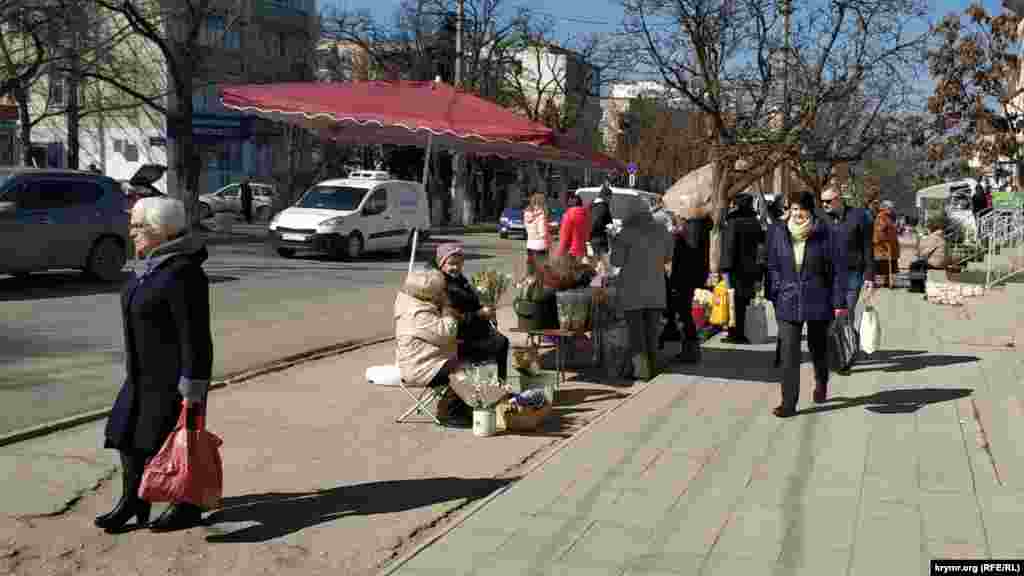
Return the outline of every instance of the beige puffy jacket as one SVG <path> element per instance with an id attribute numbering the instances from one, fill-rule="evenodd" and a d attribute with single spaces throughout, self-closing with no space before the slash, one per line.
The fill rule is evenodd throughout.
<path id="1" fill-rule="evenodd" d="M 449 358 L 455 357 L 457 353 L 457 322 L 454 318 L 442 315 L 440 308 L 434 302 L 418 299 L 400 291 L 395 300 L 396 342 L 396 362 L 400 370 L 401 375 L 407 386 L 427 386 Z"/>

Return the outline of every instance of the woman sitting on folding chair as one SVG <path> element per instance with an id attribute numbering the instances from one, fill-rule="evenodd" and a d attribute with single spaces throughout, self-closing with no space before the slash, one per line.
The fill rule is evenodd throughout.
<path id="1" fill-rule="evenodd" d="M 397 346 L 396 359 L 403 381 L 407 386 L 436 388 L 449 385 L 450 376 L 458 364 L 457 349 L 458 313 L 447 306 L 446 280 L 438 270 L 415 270 L 409 275 L 395 302 L 396 338 Z M 456 420 L 468 417 L 469 408 L 449 389 L 438 403 L 438 420 Z"/>

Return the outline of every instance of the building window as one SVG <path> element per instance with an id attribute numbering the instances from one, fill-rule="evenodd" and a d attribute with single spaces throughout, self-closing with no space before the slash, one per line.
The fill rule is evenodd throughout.
<path id="1" fill-rule="evenodd" d="M 49 76 L 49 100 L 52 105 L 60 107 L 65 105 L 65 79 L 58 74 L 52 73 Z"/>
<path id="2" fill-rule="evenodd" d="M 126 143 L 124 150 L 124 157 L 126 161 L 131 162 L 135 162 L 139 161 L 139 150 L 137 144 Z"/>
<path id="3" fill-rule="evenodd" d="M 238 29 L 234 26 L 230 29 L 227 28 L 227 22 L 224 16 L 208 16 L 205 21 L 203 29 L 200 36 L 200 42 L 207 46 L 222 48 L 232 50 L 239 50 L 241 42 L 240 33 Z"/>

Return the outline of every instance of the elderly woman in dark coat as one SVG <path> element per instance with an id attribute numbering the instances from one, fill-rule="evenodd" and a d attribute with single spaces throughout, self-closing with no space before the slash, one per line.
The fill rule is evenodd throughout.
<path id="1" fill-rule="evenodd" d="M 175 199 L 155 197 L 140 200 L 134 205 L 131 215 L 131 234 L 139 261 L 135 276 L 123 289 L 121 299 L 124 329 L 127 377 L 117 397 L 105 430 L 105 447 L 119 450 L 122 466 L 122 495 L 112 512 L 96 517 L 95 524 L 109 532 L 119 531 L 134 517 L 141 527 L 149 522 L 150 504 L 137 497 L 145 462 L 157 452 L 176 425 L 183 399 L 195 404 L 197 413 L 204 409 L 212 365 L 212 346 L 209 299 L 209 281 L 201 266 L 209 256 L 202 240 L 186 233 L 186 218 L 183 204 Z M 167 531 L 195 526 L 201 522 L 201 509 L 189 503 L 174 503 L 149 527 L 155 531 Z"/>
<path id="2" fill-rule="evenodd" d="M 770 289 L 777 319 L 783 380 L 781 385 L 782 404 L 773 410 L 776 416 L 787 417 L 795 414 L 799 395 L 800 381 L 801 337 L 804 323 L 808 330 L 808 346 L 812 354 L 816 384 L 813 398 L 816 403 L 826 402 L 829 371 L 827 350 L 828 330 L 832 319 L 846 314 L 847 267 L 845 242 L 828 224 L 814 217 L 814 196 L 806 191 L 791 209 L 787 224 L 778 224 L 768 237 L 768 270 Z"/>

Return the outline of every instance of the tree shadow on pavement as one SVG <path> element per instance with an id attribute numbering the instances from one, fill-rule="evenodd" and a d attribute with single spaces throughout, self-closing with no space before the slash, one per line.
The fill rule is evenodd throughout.
<path id="1" fill-rule="evenodd" d="M 294 533 L 310 527 L 350 516 L 393 513 L 431 506 L 441 503 L 464 500 L 468 503 L 478 500 L 519 479 L 514 477 L 505 479 L 441 477 L 433 478 L 370 482 L 311 492 L 256 494 L 224 498 L 222 508 L 206 518 L 204 524 L 208 526 L 223 523 L 256 524 L 223 534 L 211 534 L 205 539 L 211 543 L 242 543 L 263 542 Z"/>
<path id="2" fill-rule="evenodd" d="M 120 293 L 125 283 L 132 277 L 133 273 L 125 270 L 113 281 L 104 281 L 89 276 L 79 271 L 63 271 L 34 273 L 24 277 L 6 276 L 0 275 L 0 302 L 15 301 L 24 301 L 45 299 Z M 236 276 L 209 275 L 209 279 L 212 284 L 239 280 Z"/>
<path id="3" fill-rule="evenodd" d="M 973 393 L 973 389 L 955 388 L 921 388 L 917 389 L 906 389 L 886 390 L 859 397 L 843 397 L 839 396 L 829 398 L 829 403 L 797 411 L 797 414 L 810 414 L 821 413 L 860 406 L 864 406 L 867 410 L 881 414 L 903 414 L 912 413 L 927 405 L 955 400 L 969 396 Z"/>
<path id="4" fill-rule="evenodd" d="M 571 406 L 600 401 L 623 399 L 631 395 L 612 390 L 591 388 L 567 388 L 559 391 L 555 402 L 555 406 Z"/>

